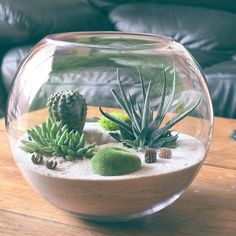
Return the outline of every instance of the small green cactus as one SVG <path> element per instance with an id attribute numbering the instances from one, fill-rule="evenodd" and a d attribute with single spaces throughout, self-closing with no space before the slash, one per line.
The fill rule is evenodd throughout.
<path id="1" fill-rule="evenodd" d="M 102 149 L 95 154 L 92 159 L 92 165 L 93 171 L 97 174 L 104 176 L 115 176 L 127 174 L 134 172 L 140 169 L 141 165 L 141 161 L 139 157 L 126 149 L 113 146 L 109 146 Z"/>
<path id="2" fill-rule="evenodd" d="M 86 102 L 82 95 L 78 94 L 80 93 L 76 91 L 65 91 L 61 92 L 57 92 L 52 95 L 48 98 L 47 106 L 49 111 L 49 116 L 52 120 L 53 121 L 62 121 L 62 125 L 66 124 L 69 129 L 79 131 L 77 132 L 82 133 L 84 127 L 87 111 L 87 107 Z"/>
<path id="3" fill-rule="evenodd" d="M 78 131 L 70 131 L 67 126 L 68 125 L 63 125 L 61 121 L 59 122 L 54 122 L 48 119 L 48 121 L 43 123 L 39 126 L 36 126 L 28 131 L 29 141 L 23 140 L 21 141 L 22 145 L 20 148 L 24 151 L 30 153 L 34 153 L 41 154 L 48 157 L 55 156 L 63 157 L 66 160 L 71 161 L 75 159 L 79 159 L 83 157 L 91 158 L 94 154 L 95 147 L 95 143 L 92 144 L 85 147 L 85 137 L 83 132 L 81 136 Z"/>
<path id="4" fill-rule="evenodd" d="M 102 116 L 98 122 L 98 123 L 104 130 L 109 131 L 115 131 L 119 130 L 119 125 L 112 121 L 108 119 L 104 116 Z M 123 121 L 128 124 L 131 124 L 131 121 L 127 114 L 125 114 L 118 112 L 112 112 L 109 114 Z"/>

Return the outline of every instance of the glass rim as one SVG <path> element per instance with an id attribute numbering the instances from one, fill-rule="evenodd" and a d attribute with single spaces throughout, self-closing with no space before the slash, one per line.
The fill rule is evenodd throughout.
<path id="1" fill-rule="evenodd" d="M 50 43 L 50 42 L 59 45 L 57 46 L 69 45 L 67 44 L 74 45 L 80 47 L 85 47 L 105 49 L 120 50 L 124 49 L 125 50 L 134 50 L 151 49 L 155 48 L 156 49 L 162 50 L 169 47 L 173 43 L 177 43 L 173 38 L 161 35 L 156 34 L 140 33 L 129 32 L 111 31 L 85 31 L 81 32 L 73 32 L 59 33 L 48 35 L 44 37 L 43 41 L 45 40 Z M 141 40 L 136 46 L 135 44 L 131 45 L 128 44 L 124 45 L 117 45 L 117 44 L 113 46 L 109 45 L 84 42 L 82 40 L 86 38 L 95 37 L 107 39 L 126 39 Z M 82 39 L 81 42 L 72 41 L 76 39 Z M 147 42 L 142 42 L 142 40 L 145 41 Z"/>

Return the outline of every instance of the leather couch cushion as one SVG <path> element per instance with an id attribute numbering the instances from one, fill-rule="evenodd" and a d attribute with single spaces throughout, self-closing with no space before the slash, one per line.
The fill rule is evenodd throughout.
<path id="1" fill-rule="evenodd" d="M 57 8 L 61 8 L 69 6 L 75 6 L 77 4 L 82 4 L 80 3 L 89 4 L 89 0 L 49 0 L 45 1 L 39 0 L 18 0 L 16 1 L 20 3 L 18 4 L 23 4 L 32 5 L 36 7 L 45 8 L 49 8 L 49 7 L 54 9 Z M 17 0 L 15 0 L 8 0 L 8 2 L 13 2 Z"/>
<path id="2" fill-rule="evenodd" d="M 19 47 L 11 49 L 5 56 L 3 59 L 1 70 L 3 84 L 4 84 L 6 90 L 9 91 L 10 87 L 15 76 L 16 72 L 20 65 L 23 60 L 29 52 L 31 50 L 32 46 L 21 46 L 23 47 Z"/>
<path id="3" fill-rule="evenodd" d="M 215 115 L 220 116 L 224 116 L 234 118 L 236 118 L 236 65 L 236 61 L 229 61 L 221 63 L 212 66 L 203 70 L 206 77 L 208 84 L 213 103 L 214 111 Z"/>
<path id="4" fill-rule="evenodd" d="M 236 15 L 227 12 L 195 7 L 160 4 L 148 3 L 150 4 L 125 4 L 117 7 L 112 10 L 109 16 L 111 20 L 115 25 L 117 30 L 131 32 L 141 32 L 165 35 L 173 38 L 187 47 L 193 54 L 197 60 L 203 67 L 211 65 L 215 63 L 223 61 L 230 58 L 236 52 L 236 33 L 235 29 L 236 21 Z"/>
<path id="5" fill-rule="evenodd" d="M 46 35 L 57 32 L 104 30 L 111 30 L 112 26 L 104 15 L 94 7 L 89 4 L 84 0 L 64 0 L 46 1 L 32 0 L 34 1 L 26 0 L 4 0 L 0 2 L 0 43 L 13 44 L 31 41 L 34 42 Z"/>
<path id="6" fill-rule="evenodd" d="M 235 13 L 236 11 L 236 0 L 228 0 L 226 3 L 226 0 L 177 0 L 147 0 L 144 2 L 149 3 L 163 3 L 180 5 L 193 6 L 198 6 L 206 8 L 223 10 L 226 11 Z M 91 0 L 92 3 L 98 7 L 103 9 L 107 11 L 113 8 L 118 5 L 126 3 L 134 3 L 143 2 L 143 0 Z"/>

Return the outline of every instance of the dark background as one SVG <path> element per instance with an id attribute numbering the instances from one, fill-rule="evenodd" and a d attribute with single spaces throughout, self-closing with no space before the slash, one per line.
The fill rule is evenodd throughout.
<path id="1" fill-rule="evenodd" d="M 46 1 L 40 0 L 0 0 L 0 58 L 1 72 L 0 83 L 0 116 L 4 115 L 10 86 L 14 78 L 17 68 L 29 51 L 31 47 L 46 35 L 54 33 L 74 31 L 112 31 L 141 32 L 165 35 L 173 38 L 184 45 L 192 54 L 200 64 L 206 77 L 213 103 L 215 115 L 227 117 L 236 118 L 236 4 L 236 0 L 151 0 L 139 1 L 127 0 L 50 0 Z"/>

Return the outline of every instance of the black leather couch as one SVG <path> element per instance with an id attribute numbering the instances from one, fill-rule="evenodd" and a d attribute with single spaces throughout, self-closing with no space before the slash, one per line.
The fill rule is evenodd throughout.
<path id="1" fill-rule="evenodd" d="M 175 39 L 187 47 L 202 67 L 206 77 L 213 102 L 215 115 L 227 117 L 236 118 L 236 11 L 236 0 L 190 0 L 115 0 L 49 0 L 45 1 L 35 0 L 2 0 L 0 3 L 0 46 L 1 64 L 0 93 L 0 116 L 4 114 L 8 92 L 18 67 L 33 45 L 44 36 L 52 33 L 74 31 L 115 31 L 140 32 L 167 35 Z"/>

